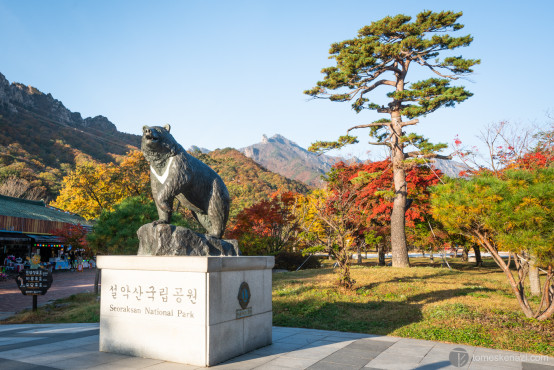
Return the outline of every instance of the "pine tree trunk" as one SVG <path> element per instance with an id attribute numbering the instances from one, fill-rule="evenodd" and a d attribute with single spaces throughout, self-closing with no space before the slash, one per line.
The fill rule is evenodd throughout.
<path id="1" fill-rule="evenodd" d="M 529 275 L 530 287 L 530 291 L 533 296 L 540 296 L 541 294 L 541 286 L 540 281 L 539 270 L 537 266 L 536 265 L 536 260 L 534 256 L 529 257 Z"/>
<path id="2" fill-rule="evenodd" d="M 391 241 L 392 263 L 392 267 L 410 267 L 408 255 L 405 231 L 405 210 L 407 195 L 407 189 L 406 174 L 403 165 L 404 158 L 403 145 L 400 141 L 402 133 L 401 121 L 399 112 L 391 112 L 391 118 L 393 134 L 391 138 L 391 149 L 393 169 L 393 175 L 395 194 L 393 205 L 393 210 L 391 216 Z"/>

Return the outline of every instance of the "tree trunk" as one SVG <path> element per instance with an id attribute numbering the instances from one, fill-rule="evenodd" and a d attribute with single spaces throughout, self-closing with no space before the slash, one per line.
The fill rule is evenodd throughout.
<path id="1" fill-rule="evenodd" d="M 391 143 L 391 148 L 393 171 L 393 175 L 395 194 L 391 219 L 391 241 L 392 263 L 392 267 L 410 267 L 408 255 L 405 231 L 405 218 L 407 191 L 406 173 L 403 164 L 404 159 L 403 144 L 400 140 L 402 134 L 401 119 L 399 111 L 393 111 L 391 114 L 391 128 L 392 132 Z"/>
<path id="2" fill-rule="evenodd" d="M 475 244 L 473 246 L 474 254 L 475 252 L 476 266 L 478 267 L 482 266 L 482 259 L 480 251 L 480 249 L 479 245 Z"/>
<path id="3" fill-rule="evenodd" d="M 469 257 L 468 256 L 469 249 L 465 247 L 463 247 L 462 255 L 461 258 L 463 262 L 467 262 Z"/>
<path id="4" fill-rule="evenodd" d="M 386 265 L 385 260 L 385 251 L 384 244 L 379 243 L 377 247 L 378 255 L 378 265 L 380 266 L 384 266 Z"/>
<path id="5" fill-rule="evenodd" d="M 362 264 L 362 260 L 361 249 L 359 244 L 358 242 L 357 249 L 357 264 Z"/>
<path id="6" fill-rule="evenodd" d="M 529 261 L 529 275 L 530 287 L 530 291 L 533 296 L 540 296 L 541 294 L 541 286 L 540 281 L 539 270 L 537 266 L 536 265 L 536 259 L 534 256 L 530 256 Z"/>

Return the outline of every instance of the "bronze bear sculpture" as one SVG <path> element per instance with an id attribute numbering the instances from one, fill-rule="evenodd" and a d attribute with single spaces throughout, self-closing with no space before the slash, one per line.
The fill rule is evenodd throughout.
<path id="1" fill-rule="evenodd" d="M 163 126 L 144 126 L 141 144 L 141 149 L 150 166 L 150 171 L 152 194 L 158 211 L 159 219 L 153 224 L 169 224 L 171 220 L 173 202 L 175 198 L 185 207 L 192 211 L 193 215 L 207 231 L 208 235 L 217 238 L 222 238 L 229 215 L 230 199 L 228 191 L 224 183 L 218 174 L 203 162 L 189 154 L 178 144 L 170 133 L 170 125 Z"/>

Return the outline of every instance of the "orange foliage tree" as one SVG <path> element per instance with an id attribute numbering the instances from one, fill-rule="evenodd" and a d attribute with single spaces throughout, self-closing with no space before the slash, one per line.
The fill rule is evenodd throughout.
<path id="1" fill-rule="evenodd" d="M 390 235 L 390 220 L 393 208 L 394 190 L 392 183 L 393 169 L 390 160 L 347 165 L 342 162 L 336 165 L 340 182 L 349 182 L 357 186 L 356 207 L 358 213 L 359 233 L 361 238 L 363 234 L 370 233 L 384 237 Z M 437 230 L 430 230 L 432 220 L 430 214 L 430 206 L 429 202 L 430 196 L 429 188 L 439 182 L 440 170 L 431 170 L 428 166 L 414 165 L 406 169 L 407 195 L 410 204 L 405 211 L 408 241 L 412 244 L 416 244 L 422 247 L 432 247 L 441 244 L 442 233 Z M 433 228 L 441 228 L 436 223 Z"/>
<path id="2" fill-rule="evenodd" d="M 230 238 L 238 239 L 241 250 L 245 255 L 274 255 L 285 249 L 291 249 L 296 243 L 297 223 L 291 211 L 296 199 L 297 194 L 292 192 L 278 192 L 273 194 L 270 199 L 265 199 L 249 207 L 245 208 L 236 215 L 234 224 L 230 226 L 226 234 Z"/>

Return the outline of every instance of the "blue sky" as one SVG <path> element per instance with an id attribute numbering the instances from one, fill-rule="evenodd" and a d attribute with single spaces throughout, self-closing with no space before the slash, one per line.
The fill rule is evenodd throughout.
<path id="1" fill-rule="evenodd" d="M 356 114 L 348 104 L 309 99 L 302 93 L 322 78 L 320 69 L 333 63 L 327 59 L 330 43 L 354 37 L 358 29 L 385 16 L 401 13 L 414 16 L 423 9 L 464 11 L 460 22 L 467 26 L 456 34 L 472 34 L 476 40 L 469 48 L 459 49 L 456 54 L 483 60 L 470 80 L 461 82 L 475 95 L 455 108 L 446 108 L 422 118 L 416 130 L 436 142 L 452 142 L 457 133 L 465 144 L 477 143 L 476 136 L 484 125 L 504 120 L 526 125 L 547 122 L 546 112 L 554 113 L 554 76 L 550 71 L 554 58 L 554 42 L 554 3 L 545 1 L 417 1 L 233 1 L 82 1 L 0 0 L 0 71 L 10 81 L 34 86 L 62 101 L 70 110 L 80 112 L 84 116 L 106 115 L 122 131 L 141 134 L 141 126 L 170 123 L 175 137 L 185 147 L 196 145 L 208 148 L 243 147 L 260 141 L 261 135 L 279 133 L 305 147 L 317 140 L 334 140 L 353 125 L 368 123 L 381 116 L 369 111 Z M 379 151 L 364 143 L 366 133 L 360 132 L 361 143 L 341 152 L 365 158 L 369 149 L 374 157 Z M 388 90 L 375 90 L 377 100 Z M 413 76 L 419 78 L 421 72 L 414 70 L 407 77 Z"/>

